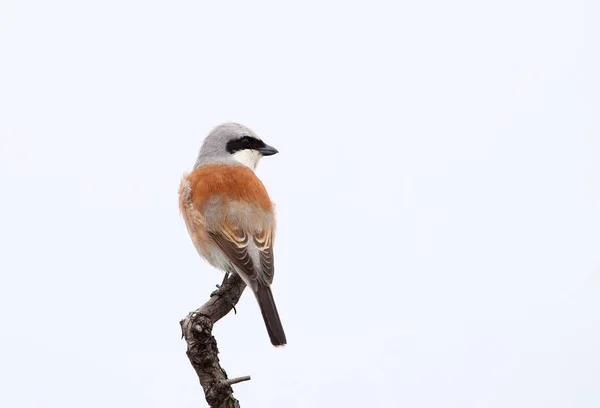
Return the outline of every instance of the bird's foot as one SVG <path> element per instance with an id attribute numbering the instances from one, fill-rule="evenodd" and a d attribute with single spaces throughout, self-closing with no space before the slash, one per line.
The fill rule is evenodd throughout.
<path id="1" fill-rule="evenodd" d="M 221 293 L 219 293 L 222 287 L 225 283 L 229 277 L 229 272 L 225 272 L 223 280 L 221 284 L 216 284 L 217 290 L 213 291 L 210 295 L 210 297 L 218 296 Z"/>

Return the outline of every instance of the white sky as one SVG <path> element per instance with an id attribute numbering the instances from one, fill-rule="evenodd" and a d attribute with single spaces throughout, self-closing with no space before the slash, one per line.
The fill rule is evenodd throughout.
<path id="1" fill-rule="evenodd" d="M 177 208 L 177 188 L 182 174 L 191 168 L 204 135 L 216 124 L 231 120 L 246 124 L 282 153 L 262 161 L 258 171 L 278 206 L 275 295 L 290 343 L 284 350 L 271 347 L 254 299 L 246 292 L 235 315 L 228 316 L 214 329 L 229 376 L 252 375 L 252 381 L 234 387 L 243 407 L 544 407 L 600 407 L 600 57 L 599 2 L 592 0 L 543 0 L 380 2 L 304 2 L 294 5 L 272 2 L 40 1 L 0 0 L 0 210 L 0 407 L 197 407 L 206 404 L 180 338 L 179 319 L 204 302 L 222 276 L 202 262 L 192 246 Z"/>

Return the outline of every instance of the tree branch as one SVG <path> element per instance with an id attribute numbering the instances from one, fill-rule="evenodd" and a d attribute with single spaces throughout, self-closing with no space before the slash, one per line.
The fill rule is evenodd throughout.
<path id="1" fill-rule="evenodd" d="M 211 408 L 240 408 L 239 401 L 233 397 L 233 390 L 231 386 L 241 382 L 250 380 L 249 376 L 232 379 L 228 379 L 226 373 L 220 365 L 218 357 L 218 350 L 216 341 L 212 334 L 213 325 L 233 309 L 239 300 L 242 293 L 245 288 L 245 284 L 237 274 L 232 273 L 217 290 L 212 293 L 210 299 L 198 309 L 189 313 L 187 317 L 180 322 L 182 330 L 182 337 L 187 341 L 187 355 L 198 376 L 204 391 L 206 400 Z"/>

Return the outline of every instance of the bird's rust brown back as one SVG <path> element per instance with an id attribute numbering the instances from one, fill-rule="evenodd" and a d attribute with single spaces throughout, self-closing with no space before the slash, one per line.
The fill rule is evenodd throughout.
<path id="1" fill-rule="evenodd" d="M 243 165 L 235 166 L 220 164 L 213 164 L 200 167 L 195 170 L 186 177 L 187 182 L 189 183 L 191 198 L 195 208 L 201 211 L 206 203 L 211 197 L 220 196 L 226 200 L 246 202 L 246 203 L 255 205 L 266 211 L 273 211 L 273 204 L 264 186 L 252 170 Z"/>

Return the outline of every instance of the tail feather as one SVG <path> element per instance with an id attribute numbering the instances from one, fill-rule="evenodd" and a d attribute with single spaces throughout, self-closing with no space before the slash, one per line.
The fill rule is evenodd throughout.
<path id="1" fill-rule="evenodd" d="M 255 294 L 264 320 L 266 328 L 272 344 L 275 346 L 281 346 L 286 345 L 287 341 L 275 303 L 270 287 L 264 284 L 259 283 Z"/>

